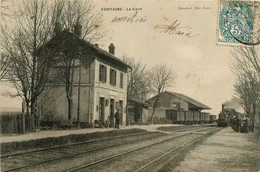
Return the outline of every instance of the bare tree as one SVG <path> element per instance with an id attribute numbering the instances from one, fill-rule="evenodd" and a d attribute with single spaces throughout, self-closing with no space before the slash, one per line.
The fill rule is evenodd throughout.
<path id="1" fill-rule="evenodd" d="M 125 61 L 128 65 L 132 67 L 132 70 L 128 73 L 127 92 L 127 100 L 134 99 L 142 101 L 145 101 L 147 97 L 147 95 L 149 91 L 148 85 L 149 79 L 147 78 L 146 71 L 146 66 L 141 64 L 141 62 L 140 61 L 136 61 L 134 60 L 136 59 L 132 58 L 123 57 L 123 61 Z"/>
<path id="2" fill-rule="evenodd" d="M 136 100 L 143 101 L 147 100 L 147 97 L 150 91 L 149 86 L 149 79 L 147 76 L 146 70 L 146 66 L 141 64 L 141 62 L 139 61 L 135 61 L 135 59 L 133 58 L 129 58 L 125 56 L 124 58 L 123 56 L 123 61 L 124 61 L 132 68 L 130 72 L 128 73 L 127 90 L 127 100 L 126 109 L 128 109 L 128 102 L 133 99 Z M 128 111 L 127 112 L 127 125 L 129 124 L 129 120 Z"/>
<path id="3" fill-rule="evenodd" d="M 101 17 L 100 13 L 95 13 L 93 4 L 88 1 L 83 1 L 57 0 L 53 2 L 42 0 L 30 0 L 24 2 L 16 12 L 18 15 L 13 14 L 16 18 L 13 18 L 15 25 L 7 25 L 1 27 L 2 45 L 4 52 L 10 61 L 9 66 L 8 78 L 17 90 L 18 95 L 22 97 L 25 100 L 27 108 L 27 115 L 36 118 L 35 108 L 36 106 L 37 98 L 42 92 L 46 84 L 50 68 L 51 60 L 55 59 L 57 55 L 65 52 L 57 52 L 58 47 L 52 47 L 52 49 L 45 44 L 60 31 L 65 29 L 74 33 L 79 30 L 81 37 L 91 41 L 97 40 L 103 36 L 104 32 L 100 32 L 101 28 Z M 66 70 L 67 76 L 72 76 L 67 73 L 73 73 L 73 61 L 69 56 Z M 64 82 L 72 89 L 73 80 L 71 77 Z M 73 93 L 70 89 L 66 89 L 68 97 Z M 1 67 L 2 71 L 6 71 L 6 69 Z M 76 25 L 82 28 L 75 28 Z M 65 54 L 68 58 L 69 53 Z M 72 103 L 68 106 L 72 107 Z M 30 126 L 35 126 L 34 124 Z"/>
<path id="4" fill-rule="evenodd" d="M 49 82 L 59 83 L 63 83 L 65 86 L 65 90 L 66 96 L 68 103 L 68 121 L 69 119 L 71 123 L 72 122 L 72 118 L 73 110 L 72 112 L 73 106 L 73 89 L 75 86 L 75 72 L 76 68 L 78 68 L 77 60 L 79 60 L 78 55 L 79 57 L 78 47 L 81 47 L 75 41 L 74 44 L 75 47 L 66 46 L 63 44 L 59 44 L 62 45 L 58 47 L 59 54 L 56 57 L 52 66 L 52 78 L 51 76 Z M 62 42 L 64 41 L 66 40 L 62 40 Z"/>
<path id="5" fill-rule="evenodd" d="M 254 131 L 255 117 L 257 109 L 260 105 L 260 66 L 259 51 L 259 47 L 251 46 L 248 47 L 243 47 L 235 48 L 233 52 L 232 70 L 233 72 L 236 76 L 236 82 L 234 86 L 235 90 L 234 96 L 238 102 L 242 106 L 246 113 L 249 117 L 251 122 L 251 130 Z M 260 119 L 260 115 L 259 113 L 259 117 Z"/>
<path id="6" fill-rule="evenodd" d="M 8 73 L 9 65 L 8 67 L 9 61 L 9 59 L 7 54 L 3 53 L 1 53 L 0 62 L 0 80 L 6 79 L 7 73 Z"/>
<path id="7" fill-rule="evenodd" d="M 160 96 L 161 93 L 165 91 L 165 89 L 166 89 L 173 86 L 173 83 L 176 77 L 175 73 L 173 69 L 168 67 L 166 64 L 158 64 L 151 68 L 148 73 L 148 77 L 150 78 L 150 87 L 152 92 L 155 97 L 153 101 L 148 103 L 152 104 L 153 108 L 152 114 L 151 117 L 151 122 L 153 125 L 153 118 L 156 108 L 157 108 Z"/>
<path id="8" fill-rule="evenodd" d="M 4 49 L 1 49 L 0 66 L 0 81 L 3 81 L 3 79 L 7 79 L 7 75 L 9 67 L 10 60 L 9 59 L 8 54 L 4 52 Z M 9 19 L 11 15 L 10 10 L 10 5 L 7 0 L 3 0 L 0 2 L 1 4 L 1 30 L 6 29 L 2 23 L 8 19 Z"/>
<path id="9" fill-rule="evenodd" d="M 19 8 L 21 16 L 17 16 L 14 20 L 14 26 L 7 25 L 1 28 L 2 38 L 2 47 L 5 54 L 7 54 L 9 62 L 8 65 L 9 68 L 8 77 L 12 84 L 17 90 L 17 95 L 21 96 L 26 103 L 26 114 L 31 120 L 30 124 L 31 130 L 35 130 L 36 120 L 36 115 L 35 110 L 37 98 L 42 92 L 45 86 L 47 78 L 49 68 L 50 58 L 52 55 L 52 53 L 47 51 L 43 53 L 44 58 L 40 59 L 38 58 L 37 49 L 46 43 L 50 37 L 52 33 L 53 27 L 51 18 L 50 14 L 52 9 L 46 2 L 45 0 L 33 0 L 29 1 L 24 1 L 24 5 Z M 32 16 L 28 16 L 29 13 Z"/>
<path id="10" fill-rule="evenodd" d="M 106 34 L 101 24 L 102 22 L 102 17 L 101 13 L 95 11 L 95 7 L 91 1 L 79 1 L 61 0 L 57 0 L 55 4 L 55 12 L 53 13 L 55 26 L 55 34 L 57 34 L 63 30 L 66 30 L 72 33 L 80 39 L 84 39 L 90 42 L 99 40 L 101 38 Z M 79 66 L 75 66 L 75 60 L 80 60 L 78 55 L 82 52 L 83 45 L 80 45 L 79 41 L 74 41 L 72 46 L 65 43 L 69 41 L 64 38 L 60 37 L 59 48 L 56 48 L 57 54 L 59 54 L 58 59 L 60 67 L 55 66 L 53 67 L 56 72 L 59 76 L 61 81 L 65 84 L 66 90 L 66 95 L 68 103 L 68 120 L 72 121 L 73 93 L 74 79 L 75 81 L 74 70 Z M 81 111 L 78 109 L 78 113 Z"/>
<path id="11" fill-rule="evenodd" d="M 86 40 L 91 42 L 96 41 L 102 38 L 103 38 L 106 33 L 103 26 L 102 27 L 103 18 L 102 20 L 102 15 L 100 12 L 96 11 L 95 7 L 92 1 L 88 0 L 81 1 L 79 0 L 72 1 L 70 0 L 56 0 L 55 5 L 55 12 L 53 15 L 56 17 L 52 17 L 56 20 L 53 22 L 57 25 L 60 25 L 61 29 L 65 29 L 71 32 L 75 32 L 75 29 L 79 29 L 74 26 L 80 25 L 81 29 L 80 34 L 79 33 L 81 39 L 82 38 Z"/>

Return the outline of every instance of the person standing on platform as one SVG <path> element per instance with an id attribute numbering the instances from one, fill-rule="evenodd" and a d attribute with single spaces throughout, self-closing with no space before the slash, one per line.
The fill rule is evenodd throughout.
<path id="1" fill-rule="evenodd" d="M 119 129 L 119 125 L 121 113 L 117 107 L 117 110 L 115 114 L 115 129 Z"/>

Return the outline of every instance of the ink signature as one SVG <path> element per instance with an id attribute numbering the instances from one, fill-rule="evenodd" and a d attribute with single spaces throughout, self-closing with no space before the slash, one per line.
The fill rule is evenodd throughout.
<path id="1" fill-rule="evenodd" d="M 163 33 L 171 35 L 180 35 L 185 36 L 189 38 L 194 38 L 200 35 L 197 33 L 198 34 L 193 34 L 192 31 L 192 27 L 188 26 L 181 26 L 181 23 L 178 22 L 178 20 L 175 20 L 172 24 L 168 25 L 156 25 L 155 28 L 159 28 L 161 30 L 160 33 Z"/>

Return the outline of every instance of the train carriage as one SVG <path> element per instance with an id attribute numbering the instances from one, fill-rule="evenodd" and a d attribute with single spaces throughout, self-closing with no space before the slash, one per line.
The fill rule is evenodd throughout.
<path id="1" fill-rule="evenodd" d="M 207 124 L 210 123 L 210 114 L 208 113 L 206 113 L 205 120 Z"/>
<path id="2" fill-rule="evenodd" d="M 200 113 L 199 116 L 199 121 L 202 122 L 204 121 L 203 113 Z"/>
<path id="3" fill-rule="evenodd" d="M 182 110 L 181 112 L 177 112 L 177 122 L 180 123 L 184 123 L 184 113 Z"/>
<path id="4" fill-rule="evenodd" d="M 184 114 L 185 119 L 184 117 L 184 119 L 186 124 L 188 124 L 192 121 L 191 116 L 189 111 L 185 111 Z"/>
<path id="5" fill-rule="evenodd" d="M 184 119 L 185 123 L 188 123 L 189 119 L 188 111 L 187 113 L 185 110 L 184 115 Z"/>
<path id="6" fill-rule="evenodd" d="M 189 112 L 189 117 L 190 121 L 188 122 L 193 123 L 194 123 L 193 113 L 191 112 Z"/>
<path id="7" fill-rule="evenodd" d="M 216 115 L 210 115 L 210 123 L 215 123 L 216 121 Z"/>
<path id="8" fill-rule="evenodd" d="M 200 120 L 199 117 L 199 112 L 193 112 L 194 116 L 194 120 L 197 124 Z"/>

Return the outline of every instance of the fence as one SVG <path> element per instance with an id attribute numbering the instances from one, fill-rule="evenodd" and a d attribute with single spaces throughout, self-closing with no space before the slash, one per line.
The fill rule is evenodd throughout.
<path id="1" fill-rule="evenodd" d="M 31 118 L 30 118 L 27 116 L 20 113 L 12 113 L 8 114 L 1 114 L 0 118 L 1 128 L 1 134 L 18 134 L 26 132 L 31 130 Z"/>

